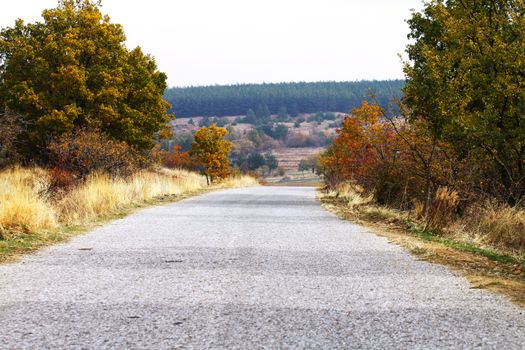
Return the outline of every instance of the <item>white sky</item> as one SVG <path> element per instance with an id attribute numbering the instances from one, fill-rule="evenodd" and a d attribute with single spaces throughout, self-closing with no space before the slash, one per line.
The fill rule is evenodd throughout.
<path id="1" fill-rule="evenodd" d="M 403 78 L 402 67 L 398 54 L 402 53 L 407 43 L 408 27 L 404 20 L 410 17 L 411 9 L 422 9 L 422 0 L 146 0 L 103 0 L 102 12 L 109 15 L 113 21 L 122 24 L 127 35 L 129 47 L 141 46 L 145 52 L 155 57 L 160 69 L 168 74 L 168 82 L 171 86 L 300 81 L 339 81 L 369 79 L 388 79 Z M 57 0 L 1 0 L 0 27 L 12 26 L 17 17 L 32 22 L 40 19 L 42 9 L 56 7 Z"/>

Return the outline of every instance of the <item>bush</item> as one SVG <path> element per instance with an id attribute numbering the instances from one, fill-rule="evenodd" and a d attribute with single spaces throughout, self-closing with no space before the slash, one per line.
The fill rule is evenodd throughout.
<path id="1" fill-rule="evenodd" d="M 190 169 L 194 167 L 193 162 L 188 151 L 182 151 L 180 145 L 174 145 L 170 153 L 166 151 L 162 154 L 162 166 L 173 169 Z"/>
<path id="2" fill-rule="evenodd" d="M 48 147 L 51 164 L 57 169 L 63 171 L 67 171 L 79 179 L 83 179 L 88 175 L 95 172 L 102 172 L 113 176 L 117 175 L 124 176 L 128 176 L 145 164 L 144 159 L 141 160 L 137 152 L 136 152 L 124 142 L 116 141 L 101 133 L 95 130 L 82 129 L 69 136 L 63 136 L 51 142 Z"/>

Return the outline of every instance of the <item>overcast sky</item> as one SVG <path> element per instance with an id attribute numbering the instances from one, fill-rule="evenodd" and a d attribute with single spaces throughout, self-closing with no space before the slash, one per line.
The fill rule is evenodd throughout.
<path id="1" fill-rule="evenodd" d="M 141 46 L 145 52 L 155 57 L 160 69 L 168 74 L 168 84 L 172 86 L 274 82 L 379 79 L 403 78 L 400 60 L 398 54 L 402 53 L 407 43 L 408 25 L 404 22 L 410 15 L 412 9 L 421 9 L 422 0 L 146 0 L 104 0 L 102 11 L 110 16 L 113 22 L 123 24 L 128 40 L 128 47 Z M 42 19 L 40 13 L 45 8 L 56 7 L 57 0 L 4 0 L 0 14 L 0 27 L 12 26 L 17 17 L 32 22 Z"/>

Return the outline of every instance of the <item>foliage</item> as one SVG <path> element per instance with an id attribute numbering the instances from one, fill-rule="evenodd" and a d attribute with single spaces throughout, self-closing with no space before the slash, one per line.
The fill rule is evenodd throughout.
<path id="1" fill-rule="evenodd" d="M 229 132 L 224 128 L 220 128 L 213 124 L 209 127 L 200 128 L 194 136 L 194 140 L 191 151 L 191 155 L 199 165 L 203 167 L 205 176 L 209 182 L 213 182 L 216 179 L 224 179 L 230 175 L 230 171 L 228 155 L 231 151 L 232 143 L 224 138 Z"/>
<path id="2" fill-rule="evenodd" d="M 277 159 L 276 158 L 271 152 L 267 152 L 264 156 L 265 164 L 268 168 L 270 176 L 272 172 L 272 171 L 278 168 L 279 164 Z"/>
<path id="3" fill-rule="evenodd" d="M 192 160 L 188 151 L 183 151 L 180 145 L 175 144 L 170 152 L 164 152 L 162 159 L 162 165 L 167 168 L 184 169 L 192 169 L 194 164 Z"/>
<path id="4" fill-rule="evenodd" d="M 116 175 L 127 176 L 136 170 L 140 168 L 141 164 L 138 159 L 136 152 L 123 141 L 116 141 L 96 130 L 81 129 L 70 135 L 64 135 L 50 142 L 48 147 L 50 162 L 56 168 L 67 171 L 83 180 L 86 176 L 95 172 L 103 172 L 114 176 Z"/>
<path id="5" fill-rule="evenodd" d="M 407 47 L 410 60 L 405 66 L 407 83 L 404 89 L 406 103 L 412 110 L 412 118 L 420 118 L 425 120 L 433 137 L 451 144 L 459 161 L 473 162 L 485 165 L 476 169 L 483 172 L 491 184 L 484 189 L 510 203 L 517 203 L 525 194 L 525 124 L 522 119 L 525 112 L 525 20 L 525 4 L 522 0 L 472 1 L 449 0 L 445 1 L 432 1 L 426 4 L 422 13 L 414 13 L 409 22 L 411 31 L 409 37 L 415 42 Z"/>
<path id="6" fill-rule="evenodd" d="M 305 83 L 247 84 L 224 86 L 217 86 L 174 88 L 166 89 L 165 98 L 173 106 L 171 110 L 177 117 L 242 115 L 246 113 L 244 122 L 252 124 L 267 120 L 270 114 L 278 115 L 283 119 L 286 113 L 296 118 L 299 113 L 316 113 L 320 111 L 328 111 L 345 113 L 358 106 L 363 99 L 367 99 L 370 93 L 374 94 L 382 107 L 386 107 L 389 100 L 395 97 L 400 97 L 400 91 L 404 84 L 402 80 L 387 81 L 333 82 Z"/>
<path id="7" fill-rule="evenodd" d="M 247 160 L 247 164 L 248 170 L 255 170 L 265 165 L 265 158 L 261 154 L 257 152 L 253 152 L 248 156 Z"/>
<path id="8" fill-rule="evenodd" d="M 0 168 L 15 164 L 21 160 L 22 156 L 20 153 L 20 147 L 24 142 L 26 130 L 26 124 L 22 116 L 18 114 L 9 113 L 0 114 Z"/>
<path id="9" fill-rule="evenodd" d="M 169 106 L 162 98 L 166 85 L 166 75 L 159 72 L 153 58 L 143 53 L 139 47 L 129 51 L 125 46 L 125 36 L 121 25 L 111 23 L 109 17 L 101 15 L 99 2 L 87 0 L 61 0 L 57 8 L 46 10 L 42 13 L 43 22 L 28 24 L 19 19 L 13 27 L 3 28 L 0 33 L 0 111 L 8 110 L 21 115 L 28 129 L 24 147 L 20 147 L 28 157 L 44 151 L 50 137 L 57 137 L 83 127 L 98 129 L 113 139 L 126 142 L 141 150 L 152 148 L 154 134 L 170 119 L 165 112 Z"/>

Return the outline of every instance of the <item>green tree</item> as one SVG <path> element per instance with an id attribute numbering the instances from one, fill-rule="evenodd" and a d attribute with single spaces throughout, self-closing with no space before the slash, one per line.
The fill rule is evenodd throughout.
<path id="1" fill-rule="evenodd" d="M 258 119 L 263 120 L 267 120 L 271 117 L 271 113 L 267 105 L 265 104 L 259 104 L 256 111 L 256 115 Z"/>
<path id="2" fill-rule="evenodd" d="M 279 124 L 273 129 L 273 133 L 272 137 L 279 140 L 285 140 L 288 135 L 288 132 L 289 130 L 287 126 L 283 124 Z"/>
<path id="3" fill-rule="evenodd" d="M 271 176 L 272 171 L 278 168 L 278 161 L 274 155 L 271 153 L 269 152 L 264 155 L 265 163 L 268 167 L 269 173 Z"/>
<path id="4" fill-rule="evenodd" d="M 129 51 L 124 44 L 126 38 L 120 25 L 111 23 L 109 18 L 100 12 L 100 2 L 85 0 L 61 0 L 57 8 L 42 11 L 43 21 L 26 25 L 22 20 L 17 20 L 14 26 L 0 30 L 0 112 L 6 110 L 22 115 L 28 127 L 24 150 L 28 156 L 37 149 L 43 150 L 51 138 L 84 127 L 99 130 L 114 139 L 124 141 L 140 149 L 147 149 L 153 146 L 154 134 L 170 119 L 166 112 L 169 105 L 162 98 L 166 85 L 166 75 L 158 70 L 153 58 L 143 53 L 139 47 Z"/>
<path id="5" fill-rule="evenodd" d="M 300 161 L 298 166 L 298 170 L 304 173 L 304 172 L 309 170 L 310 169 L 310 165 L 308 161 L 309 160 L 304 159 Z"/>
<path id="6" fill-rule="evenodd" d="M 243 120 L 244 123 L 252 124 L 256 124 L 257 122 L 257 117 L 255 113 L 252 109 L 249 109 L 246 114 L 245 118 Z"/>
<path id="7" fill-rule="evenodd" d="M 278 115 L 278 120 L 282 122 L 285 122 L 289 117 L 287 110 L 285 106 L 283 106 L 279 108 Z"/>
<path id="8" fill-rule="evenodd" d="M 411 30 L 409 37 L 415 42 L 407 47 L 410 61 L 405 66 L 407 81 L 404 91 L 406 96 L 405 101 L 412 110 L 412 118 L 423 118 L 429 127 L 434 139 L 448 141 L 454 148 L 459 159 L 476 161 L 489 169 L 485 169 L 498 179 L 493 191 L 504 192 L 509 203 L 517 203 L 525 194 L 525 123 L 523 119 L 525 108 L 525 5 L 522 0 L 440 1 L 427 2 L 422 13 L 415 13 L 408 22 Z"/>
<path id="9" fill-rule="evenodd" d="M 203 168 L 208 184 L 215 181 L 217 179 L 222 179 L 228 177 L 230 173 L 229 161 L 228 157 L 232 148 L 232 143 L 224 138 L 228 133 L 227 129 L 218 127 L 214 123 L 209 127 L 200 128 L 194 136 L 194 140 L 190 154 Z"/>
<path id="10" fill-rule="evenodd" d="M 249 155 L 247 159 L 248 167 L 249 170 L 256 170 L 264 165 L 265 165 L 265 159 L 261 154 L 257 152 L 254 152 Z"/>

